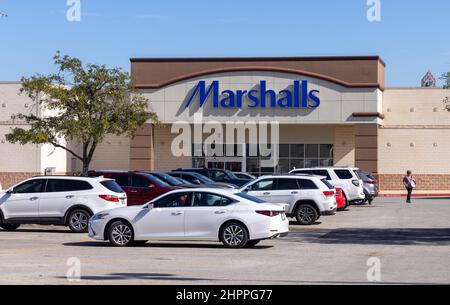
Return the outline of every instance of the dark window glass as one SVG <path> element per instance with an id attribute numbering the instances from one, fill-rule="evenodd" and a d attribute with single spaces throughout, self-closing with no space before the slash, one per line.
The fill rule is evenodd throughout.
<path id="1" fill-rule="evenodd" d="M 184 179 L 191 183 L 192 183 L 196 180 L 198 180 L 197 178 L 191 175 L 183 174 L 182 177 Z M 178 176 L 176 177 L 181 177 L 177 174 L 174 174 Z"/>
<path id="2" fill-rule="evenodd" d="M 328 159 L 333 158 L 333 145 L 331 144 L 321 144 L 320 147 L 320 158 L 324 159 Z"/>
<path id="3" fill-rule="evenodd" d="M 326 177 L 327 180 L 331 180 L 331 178 L 327 170 L 312 170 L 312 174 L 320 176 L 322 176 Z"/>
<path id="4" fill-rule="evenodd" d="M 334 187 L 330 182 L 325 179 L 320 180 L 330 189 L 334 189 Z"/>
<path id="5" fill-rule="evenodd" d="M 306 144 L 305 146 L 305 150 L 306 158 L 318 158 L 319 156 L 319 145 L 315 144 Z"/>
<path id="6" fill-rule="evenodd" d="M 334 170 L 334 171 L 339 178 L 342 179 L 352 179 L 353 177 L 353 176 L 349 170 Z"/>
<path id="7" fill-rule="evenodd" d="M 107 180 L 100 182 L 104 187 L 113 192 L 118 193 L 124 193 L 123 189 L 120 186 L 116 181 L 112 180 Z"/>
<path id="8" fill-rule="evenodd" d="M 317 167 L 319 164 L 319 160 L 317 159 L 305 159 L 305 167 L 308 168 L 313 167 Z"/>
<path id="9" fill-rule="evenodd" d="M 78 191 L 89 190 L 93 188 L 89 183 L 85 181 L 75 180 L 52 179 L 51 179 L 49 179 L 47 183 L 46 190 L 44 191 L 49 192 L 63 192 Z"/>
<path id="10" fill-rule="evenodd" d="M 132 177 L 132 181 L 131 186 L 137 188 L 146 188 L 153 183 L 150 180 L 143 176 L 137 175 L 133 175 Z"/>
<path id="11" fill-rule="evenodd" d="M 177 193 L 168 195 L 154 202 L 154 207 L 157 208 L 183 207 L 192 205 L 191 204 L 191 193 L 187 192 L 188 193 Z"/>
<path id="12" fill-rule="evenodd" d="M 253 184 L 251 187 L 253 191 L 257 191 L 272 190 L 274 187 L 274 179 L 263 179 Z"/>
<path id="13" fill-rule="evenodd" d="M 13 192 L 19 194 L 37 193 L 41 193 L 44 192 L 45 184 L 45 179 L 34 179 L 36 180 L 31 180 L 23 183 L 17 186 L 13 189 Z"/>
<path id="14" fill-rule="evenodd" d="M 307 179 L 298 179 L 298 181 L 300 189 L 304 189 L 309 190 L 314 189 L 318 189 L 317 185 L 311 180 Z"/>
<path id="15" fill-rule="evenodd" d="M 227 178 L 229 177 L 223 171 L 219 171 L 213 170 L 210 173 L 210 178 L 216 181 L 226 181 L 226 177 Z"/>
<path id="16" fill-rule="evenodd" d="M 226 206 L 232 204 L 234 201 L 228 198 L 224 197 L 220 195 L 209 193 L 195 193 L 194 195 L 193 202 L 193 206 L 206 206 L 204 207 L 211 206 L 211 207 L 218 206 Z"/>
<path id="17" fill-rule="evenodd" d="M 279 157 L 282 158 L 289 158 L 290 154 L 290 145 L 288 144 L 280 144 L 279 147 Z"/>
<path id="18" fill-rule="evenodd" d="M 129 177 L 128 175 L 118 174 L 114 174 L 110 176 L 110 178 L 115 180 L 120 186 L 125 186 L 123 187 L 130 186 L 129 181 Z"/>
<path id="19" fill-rule="evenodd" d="M 256 203 L 263 203 L 267 202 L 263 200 L 252 196 L 245 193 L 235 193 L 237 194 L 234 194 L 238 196 L 246 199 Z"/>
<path id="20" fill-rule="evenodd" d="M 304 165 L 304 160 L 302 159 L 291 159 L 290 164 L 290 169 L 298 168 L 302 168 L 306 167 Z"/>
<path id="21" fill-rule="evenodd" d="M 277 179 L 276 190 L 294 190 L 299 189 L 299 187 L 297 183 L 297 179 L 295 179 L 279 178 L 281 179 Z"/>
<path id="22" fill-rule="evenodd" d="M 305 145 L 303 144 L 292 144 L 290 150 L 290 157 L 293 158 L 304 158 L 305 154 Z"/>
<path id="23" fill-rule="evenodd" d="M 286 173 L 290 171 L 289 164 L 289 159 L 280 159 L 277 166 L 277 172 L 280 173 Z"/>

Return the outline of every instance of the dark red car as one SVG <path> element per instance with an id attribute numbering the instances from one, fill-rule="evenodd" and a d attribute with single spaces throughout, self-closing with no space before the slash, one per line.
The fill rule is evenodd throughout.
<path id="1" fill-rule="evenodd" d="M 103 176 L 106 178 L 114 179 L 122 188 L 127 193 L 127 198 L 128 206 L 137 205 L 141 205 L 146 203 L 159 196 L 172 190 L 179 189 L 179 187 L 171 186 L 157 177 L 147 173 L 128 171 L 117 171 L 98 170 L 94 171 L 90 171 L 88 176 Z"/>

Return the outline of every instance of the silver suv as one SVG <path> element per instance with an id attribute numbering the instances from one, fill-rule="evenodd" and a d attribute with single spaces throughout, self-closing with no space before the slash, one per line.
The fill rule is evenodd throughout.
<path id="1" fill-rule="evenodd" d="M 313 224 L 319 219 L 321 215 L 333 215 L 336 211 L 337 207 L 334 187 L 324 177 L 309 175 L 272 175 L 268 176 L 263 176 L 243 186 L 240 191 L 261 199 L 271 203 L 285 204 L 285 209 L 287 216 L 296 218 L 298 222 L 303 225 L 309 225 Z"/>

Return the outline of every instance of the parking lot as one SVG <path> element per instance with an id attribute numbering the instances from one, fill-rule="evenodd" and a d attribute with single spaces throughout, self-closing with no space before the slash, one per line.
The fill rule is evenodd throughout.
<path id="1" fill-rule="evenodd" d="M 336 283 L 361 284 L 367 283 L 368 257 L 379 257 L 381 264 L 381 279 L 383 283 L 415 284 L 422 283 L 450 283 L 450 220 L 450 198 L 430 198 L 416 199 L 412 205 L 406 205 L 403 198 L 379 198 L 370 206 L 352 206 L 349 211 L 341 212 L 334 216 L 321 217 L 317 224 L 308 227 L 291 224 L 289 237 L 266 241 L 252 249 L 225 249 L 218 243 L 178 242 L 151 242 L 143 246 L 131 248 L 114 248 L 105 243 L 90 240 L 86 234 L 72 234 L 65 228 L 52 227 L 24 226 L 15 232 L 0 231 L 0 284 L 209 284 L 332 284 Z M 70 257 L 78 258 L 81 263 L 81 281 L 69 282 L 66 277 L 69 268 L 66 264 Z"/>

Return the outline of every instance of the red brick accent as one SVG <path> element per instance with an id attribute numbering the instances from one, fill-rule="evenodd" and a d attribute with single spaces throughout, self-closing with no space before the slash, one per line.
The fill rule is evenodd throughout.
<path id="1" fill-rule="evenodd" d="M 432 191 L 440 190 L 450 190 L 450 175 L 435 175 L 431 174 L 419 175 L 413 175 L 417 183 L 416 190 L 434 190 Z M 377 176 L 380 191 L 404 190 L 403 180 L 404 174 L 382 174 Z"/>
<path id="2" fill-rule="evenodd" d="M 31 172 L 0 172 L 0 182 L 2 186 L 3 190 L 4 190 L 14 185 L 23 180 L 30 178 L 34 176 L 41 175 L 41 173 Z"/>

